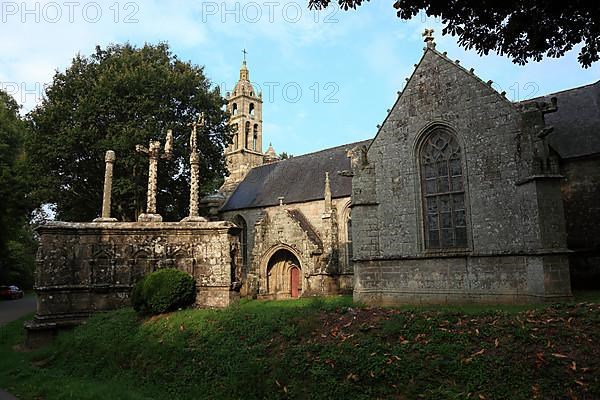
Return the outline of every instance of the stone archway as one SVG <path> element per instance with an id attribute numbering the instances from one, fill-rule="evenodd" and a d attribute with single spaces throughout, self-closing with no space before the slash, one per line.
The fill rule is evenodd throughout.
<path id="1" fill-rule="evenodd" d="M 300 297 L 302 293 L 302 279 L 301 266 L 297 257 L 291 251 L 284 249 L 279 249 L 270 257 L 267 266 L 266 274 L 267 286 L 267 296 L 274 299 L 295 298 Z"/>

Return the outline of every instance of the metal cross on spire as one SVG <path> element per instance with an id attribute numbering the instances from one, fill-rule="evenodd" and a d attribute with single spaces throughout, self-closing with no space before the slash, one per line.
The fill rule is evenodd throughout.
<path id="1" fill-rule="evenodd" d="M 246 58 L 247 52 L 245 49 L 245 47 L 242 51 L 243 55 L 243 61 L 246 62 Z"/>

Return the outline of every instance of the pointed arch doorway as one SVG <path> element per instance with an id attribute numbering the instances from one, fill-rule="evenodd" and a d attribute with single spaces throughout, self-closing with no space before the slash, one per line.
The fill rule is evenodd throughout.
<path id="1" fill-rule="evenodd" d="M 297 257 L 291 251 L 284 249 L 280 249 L 273 254 L 270 258 L 267 265 L 267 288 L 268 296 L 275 299 L 292 298 L 297 298 L 301 296 L 302 292 L 301 266 Z"/>

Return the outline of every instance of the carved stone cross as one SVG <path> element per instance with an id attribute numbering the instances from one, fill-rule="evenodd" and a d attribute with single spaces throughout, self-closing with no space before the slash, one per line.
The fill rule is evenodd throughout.
<path id="1" fill-rule="evenodd" d="M 205 126 L 204 113 L 201 113 L 197 121 L 196 121 L 191 124 L 192 130 L 190 137 L 190 173 L 191 177 L 190 188 L 190 195 L 189 216 L 183 219 L 182 222 L 202 222 L 207 220 L 199 215 L 199 189 L 200 167 L 199 169 L 200 160 L 197 145 L 197 129 L 199 125 L 201 129 Z"/>
<path id="2" fill-rule="evenodd" d="M 161 222 L 163 217 L 156 213 L 157 173 L 158 175 L 158 162 L 159 158 L 166 159 L 170 159 L 172 155 L 173 137 L 172 130 L 168 130 L 164 148 L 164 152 L 161 152 L 161 145 L 159 141 L 150 141 L 148 149 L 142 145 L 136 145 L 136 151 L 142 153 L 147 154 L 149 159 L 149 173 L 148 180 L 147 203 L 147 208 L 146 213 L 141 214 L 138 218 L 138 222 Z"/>

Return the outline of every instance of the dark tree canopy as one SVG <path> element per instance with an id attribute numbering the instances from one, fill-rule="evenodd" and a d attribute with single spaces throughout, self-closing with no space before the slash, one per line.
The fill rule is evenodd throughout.
<path id="1" fill-rule="evenodd" d="M 174 158 L 168 161 L 161 160 L 159 165 L 158 196 L 158 211 L 167 220 L 177 220 L 187 214 L 189 195 L 189 124 L 196 120 L 201 112 L 206 113 L 206 127 L 198 130 L 198 147 L 201 153 L 201 184 L 204 192 L 212 191 L 225 173 L 223 150 L 229 140 L 227 115 L 223 108 L 224 101 L 219 92 L 204 75 L 203 68 L 181 61 L 171 53 L 166 43 L 138 48 L 131 45 L 112 45 L 105 49 L 97 47 L 95 53 L 88 57 L 77 55 L 66 71 L 56 73 L 41 105 L 29 114 L 33 133 L 27 147 L 38 176 L 36 194 L 41 202 L 54 203 L 57 207 L 57 218 L 64 220 L 90 221 L 99 215 L 101 209 L 106 150 L 115 150 L 117 159 L 114 168 L 112 203 L 112 215 L 121 220 L 134 220 L 146 207 L 148 160 L 147 155 L 134 152 L 136 144 L 147 146 L 150 140 L 160 140 L 164 146 L 166 130 L 172 129 L 174 134 Z"/>
<path id="2" fill-rule="evenodd" d="M 28 223 L 29 216 L 34 207 L 34 203 L 29 194 L 29 190 L 31 179 L 27 166 L 27 157 L 24 151 L 24 142 L 26 131 L 26 124 L 21 120 L 17 103 L 5 92 L 0 89 L 0 285 L 15 284 L 28 288 L 32 286 L 35 245 Z"/>
<path id="3" fill-rule="evenodd" d="M 531 60 L 540 61 L 544 56 L 555 58 L 561 57 L 579 43 L 584 44 L 578 56 L 579 63 L 586 68 L 599 59 L 600 35 L 600 2 L 578 0 L 560 1 L 534 0 L 451 0 L 397 0 L 394 4 L 398 17 L 404 19 L 411 19 L 423 9 L 428 16 L 441 18 L 444 27 L 442 33 L 457 36 L 459 45 L 469 49 L 473 48 L 480 54 L 487 54 L 492 51 L 512 58 L 515 63 L 522 65 Z M 339 5 L 343 10 L 354 9 L 369 0 L 338 0 Z M 309 0 L 309 8 L 322 9 L 329 5 L 332 0 Z"/>

